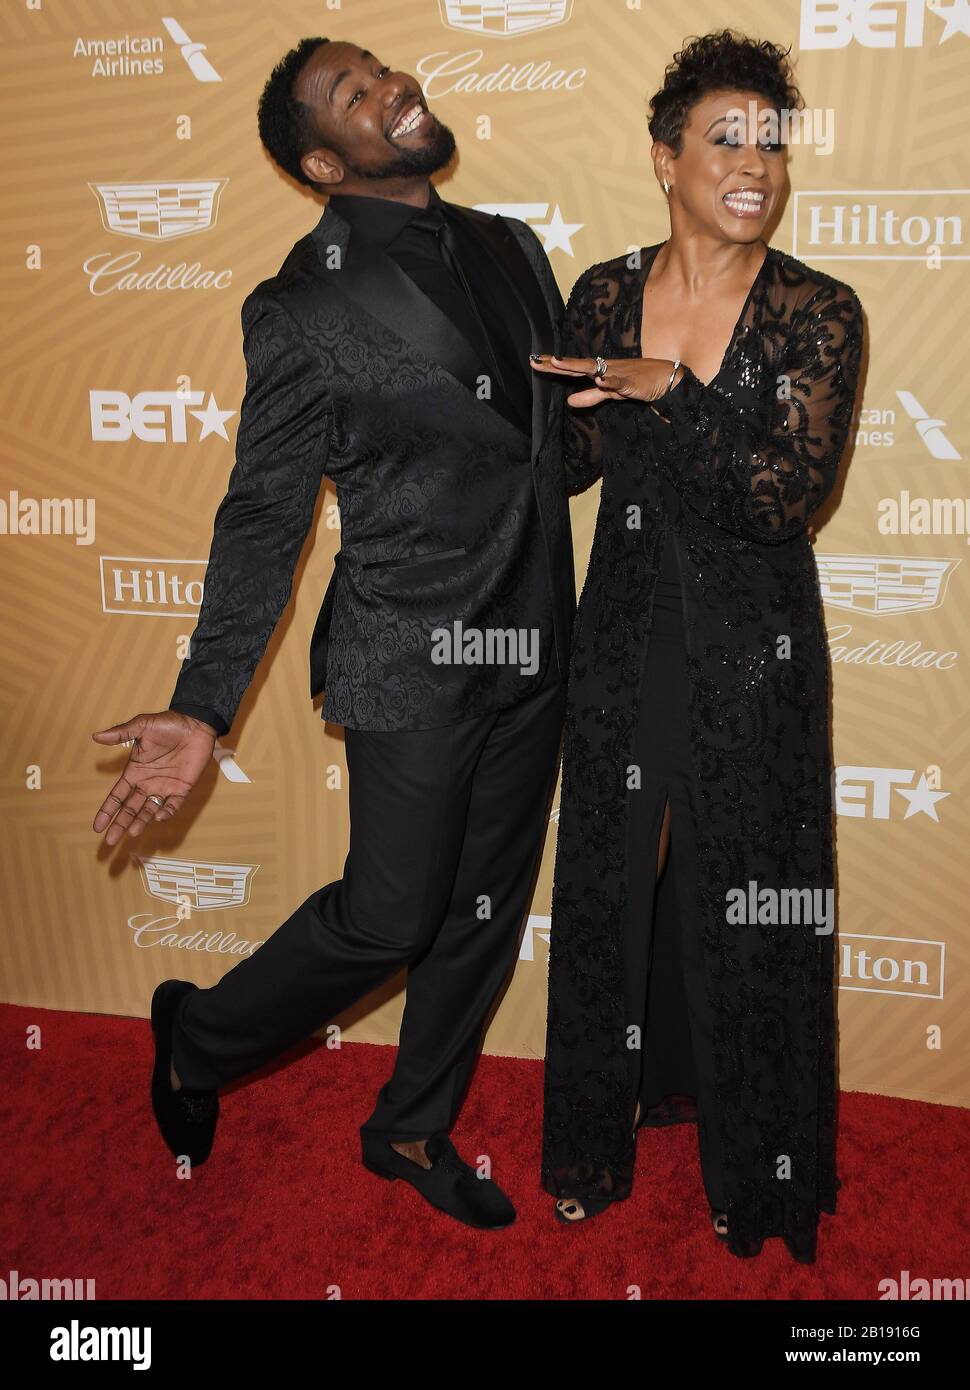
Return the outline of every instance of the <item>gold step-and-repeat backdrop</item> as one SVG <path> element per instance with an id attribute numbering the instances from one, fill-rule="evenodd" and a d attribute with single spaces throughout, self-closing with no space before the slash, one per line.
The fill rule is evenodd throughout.
<path id="1" fill-rule="evenodd" d="M 871 355 L 848 479 L 816 542 L 833 660 L 840 917 L 840 1044 L 843 1087 L 966 1105 L 970 992 L 966 870 L 970 755 L 970 563 L 970 410 L 967 403 L 970 260 L 970 0 L 689 0 L 674 6 L 633 0 L 176 0 L 173 12 L 146 0 L 5 0 L 2 13 L 3 197 L 0 549 L 3 564 L 2 761 L 3 1000 L 24 1004 L 146 1017 L 154 984 L 174 976 L 209 985 L 266 937 L 314 889 L 340 875 L 348 843 L 347 786 L 341 730 L 325 726 L 307 696 L 307 643 L 339 542 L 334 491 L 324 490 L 295 590 L 234 725 L 185 810 L 170 825 L 108 851 L 90 823 L 126 756 L 94 744 L 91 731 L 167 705 L 201 600 L 213 513 L 226 487 L 245 376 L 238 311 L 246 294 L 319 219 L 321 203 L 276 173 L 257 139 L 255 103 L 274 62 L 304 34 L 351 39 L 419 78 L 431 103 L 457 135 L 461 162 L 441 190 L 451 201 L 500 207 L 536 228 L 565 293 L 586 265 L 667 236 L 666 210 L 651 169 L 645 105 L 683 39 L 727 25 L 792 47 L 812 123 L 792 150 L 790 195 L 773 244 L 854 286 L 867 312 Z M 486 1037 L 489 1052 L 542 1056 L 554 812 L 517 970 Z M 354 1012 L 345 1037 L 393 1043 L 402 1001 L 400 980 Z M 595 490 L 573 501 L 577 579 L 582 582 L 598 498 Z"/>

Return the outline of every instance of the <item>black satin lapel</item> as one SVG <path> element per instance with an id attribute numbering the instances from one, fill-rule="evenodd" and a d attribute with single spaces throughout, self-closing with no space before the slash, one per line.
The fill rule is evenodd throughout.
<path id="1" fill-rule="evenodd" d="M 511 290 L 526 312 L 532 331 L 532 352 L 547 354 L 555 350 L 554 333 L 548 307 L 534 270 L 525 252 L 507 225 L 498 214 L 489 219 L 465 218 L 465 222 L 472 233 L 477 235 L 509 283 Z M 546 433 L 553 394 L 553 380 L 547 373 L 533 372 L 533 409 L 532 428 L 534 445 L 538 449 Z"/>
<path id="2" fill-rule="evenodd" d="M 367 312 L 446 370 L 473 392 L 477 391 L 479 378 L 485 369 L 466 339 L 428 297 L 420 291 L 407 274 L 384 252 L 351 235 L 343 267 L 332 279 L 333 284 Z"/>

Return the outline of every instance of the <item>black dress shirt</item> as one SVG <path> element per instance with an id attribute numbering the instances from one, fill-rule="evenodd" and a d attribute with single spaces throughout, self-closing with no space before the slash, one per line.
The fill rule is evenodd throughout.
<path id="1" fill-rule="evenodd" d="M 492 398 L 483 400 L 483 408 L 495 408 L 530 437 L 533 383 L 528 358 L 531 347 L 531 331 L 528 318 L 488 251 L 431 186 L 428 206 L 423 209 L 396 200 L 352 195 L 331 195 L 334 210 L 349 224 L 354 235 L 389 255 L 477 351 L 482 361 L 482 375 L 491 381 Z M 170 709 L 208 722 L 222 735 L 229 729 L 214 709 L 177 702 Z"/>
<path id="2" fill-rule="evenodd" d="M 527 435 L 531 435 L 532 372 L 527 359 L 532 345 L 529 321 L 500 269 L 461 216 L 456 216 L 432 186 L 426 209 L 388 199 L 349 195 L 332 195 L 331 204 L 356 235 L 386 253 L 453 324 L 482 358 L 482 374 L 492 383 L 492 396 L 483 403 L 498 410 Z"/>

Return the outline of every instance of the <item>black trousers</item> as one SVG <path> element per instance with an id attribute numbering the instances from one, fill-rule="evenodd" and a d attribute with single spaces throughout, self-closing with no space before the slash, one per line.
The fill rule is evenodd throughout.
<path id="1" fill-rule="evenodd" d="M 511 707 L 434 730 L 390 732 L 345 730 L 349 784 L 350 844 L 342 878 L 315 891 L 258 950 L 229 971 L 215 986 L 186 994 L 176 1013 L 172 1054 L 179 1079 L 188 1087 L 213 1089 L 251 1071 L 311 1034 L 406 965 L 407 989 L 395 1068 L 363 1130 L 402 1142 L 451 1129 L 475 1062 L 488 1011 L 513 964 L 544 838 L 560 747 L 565 690 L 553 652 L 542 688 Z"/>

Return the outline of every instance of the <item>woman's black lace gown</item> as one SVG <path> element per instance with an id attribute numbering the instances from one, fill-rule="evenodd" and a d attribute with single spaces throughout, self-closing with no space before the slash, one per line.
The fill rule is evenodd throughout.
<path id="1" fill-rule="evenodd" d="M 768 1236 L 782 1236 L 798 1261 L 815 1259 L 818 1212 L 835 1210 L 835 1096 L 834 937 L 810 912 L 833 886 L 828 656 L 817 575 L 805 524 L 832 488 L 852 418 L 862 347 L 862 310 L 851 288 L 769 247 L 717 374 L 706 386 L 691 371 L 656 407 L 621 400 L 567 413 L 567 482 L 573 494 L 602 479 L 601 503 L 572 648 L 553 897 L 542 1182 L 556 1196 L 625 1198 L 633 1181 L 636 1101 L 652 1124 L 698 1117 L 702 1173 L 710 1204 L 726 1212 L 732 1253 L 753 1256 Z M 659 245 L 585 271 L 569 297 L 564 355 L 639 356 L 643 288 Z M 659 828 L 669 798 L 672 842 L 667 870 L 654 891 Z M 758 899 L 755 914 L 741 913 L 727 895 L 775 893 Z M 823 890 L 800 898 L 803 921 L 783 890 Z"/>

